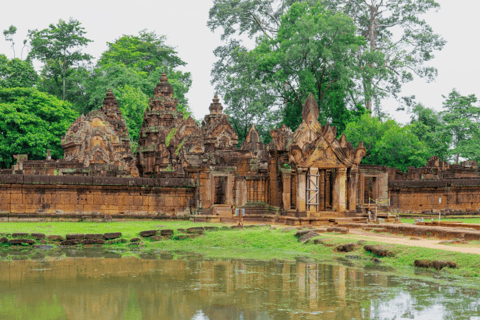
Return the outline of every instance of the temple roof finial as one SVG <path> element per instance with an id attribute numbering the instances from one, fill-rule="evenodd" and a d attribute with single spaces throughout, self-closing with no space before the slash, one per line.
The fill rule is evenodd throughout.
<path id="1" fill-rule="evenodd" d="M 316 101 L 312 93 L 310 93 L 304 105 L 303 106 L 302 117 L 305 122 L 306 123 L 311 126 L 316 122 L 318 121 L 319 109 Z"/>
<path id="2" fill-rule="evenodd" d="M 210 106 L 210 108 L 209 106 L 210 114 L 222 114 L 223 108 L 223 107 L 219 101 L 218 95 L 215 95 L 213 101 Z"/>

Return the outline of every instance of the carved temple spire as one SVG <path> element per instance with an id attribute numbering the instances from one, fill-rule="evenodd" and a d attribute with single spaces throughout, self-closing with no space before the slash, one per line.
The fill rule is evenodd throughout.
<path id="1" fill-rule="evenodd" d="M 112 89 L 108 89 L 106 96 L 103 101 L 102 111 L 112 110 L 114 109 L 116 110 L 118 109 L 119 111 L 119 107 L 116 99 L 113 94 Z"/>
<path id="2" fill-rule="evenodd" d="M 168 83 L 168 79 L 165 73 L 162 73 L 160 80 L 160 83 L 158 83 L 154 90 L 154 93 L 155 97 L 172 97 L 173 93 L 173 89 L 171 85 Z"/>
<path id="3" fill-rule="evenodd" d="M 310 126 L 312 126 L 318 121 L 319 109 L 316 101 L 312 93 L 310 93 L 304 105 L 303 104 L 302 117 L 304 121 L 304 122 Z"/>
<path id="4" fill-rule="evenodd" d="M 223 108 L 223 107 L 220 102 L 219 104 L 219 99 L 217 95 L 215 95 L 213 101 L 210 106 L 209 108 L 210 112 L 210 114 L 222 114 Z"/>

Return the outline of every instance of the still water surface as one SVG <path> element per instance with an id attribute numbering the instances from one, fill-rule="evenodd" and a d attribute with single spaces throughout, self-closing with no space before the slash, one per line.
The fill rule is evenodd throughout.
<path id="1" fill-rule="evenodd" d="M 440 283 L 428 282 L 385 274 L 377 269 L 355 269 L 344 266 L 301 261 L 272 261 L 268 262 L 233 260 L 223 261 L 209 260 L 196 256 L 173 257 L 169 254 L 144 254 L 139 258 L 112 254 L 101 257 L 82 257 L 81 251 L 66 258 L 40 256 L 38 259 L 6 261 L 0 257 L 0 319 L 192 319 L 196 320 L 237 319 L 471 319 L 480 319 L 480 294 L 478 290 L 457 287 L 446 281 Z M 15 259 L 22 259 L 20 252 Z"/>

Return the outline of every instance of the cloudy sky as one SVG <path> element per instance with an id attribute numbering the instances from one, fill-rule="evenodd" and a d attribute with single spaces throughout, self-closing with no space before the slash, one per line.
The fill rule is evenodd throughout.
<path id="1" fill-rule="evenodd" d="M 55 0 L 25 0 L 21 1 L 1 0 L 0 21 L 0 32 L 12 25 L 18 28 L 16 39 L 17 44 L 17 57 L 20 50 L 20 43 L 26 36 L 28 29 L 45 29 L 51 23 L 71 17 L 80 21 L 87 31 L 87 37 L 94 40 L 85 51 L 98 58 L 106 48 L 106 42 L 112 42 L 123 34 L 138 34 L 138 30 L 147 29 L 167 36 L 167 44 L 176 47 L 180 57 L 189 64 L 184 69 L 192 73 L 193 84 L 188 97 L 196 118 L 202 118 L 208 111 L 208 107 L 215 92 L 210 82 L 210 69 L 215 60 L 213 51 L 220 43 L 220 31 L 213 33 L 207 28 L 208 11 L 212 5 L 213 0 L 137 0 L 133 1 L 87 0 L 77 1 Z M 478 14 L 480 7 L 480 0 L 437 0 L 441 5 L 441 10 L 430 13 L 425 18 L 435 31 L 448 40 L 444 50 L 435 54 L 436 58 L 430 63 L 440 71 L 436 82 L 430 83 L 417 79 L 404 87 L 403 94 L 408 95 L 416 94 L 417 100 L 429 107 L 441 109 L 443 99 L 441 95 L 447 95 L 453 88 L 457 88 L 464 95 L 475 94 L 480 98 L 480 89 L 477 78 L 480 74 L 477 33 L 480 29 Z M 383 109 L 398 121 L 405 122 L 410 118 L 407 113 L 394 111 L 398 105 L 395 100 L 384 101 Z M 13 57 L 12 50 L 1 34 L 0 43 L 0 53 Z"/>

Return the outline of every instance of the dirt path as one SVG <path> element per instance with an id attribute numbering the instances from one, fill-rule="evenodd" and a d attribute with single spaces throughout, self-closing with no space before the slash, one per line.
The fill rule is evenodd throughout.
<path id="1" fill-rule="evenodd" d="M 442 240 L 429 240 L 425 239 L 417 240 L 411 240 L 406 237 L 401 237 L 393 235 L 391 236 L 387 236 L 383 234 L 378 234 L 378 235 L 365 232 L 365 231 L 354 229 L 350 229 L 350 236 L 344 235 L 335 235 L 338 237 L 349 238 L 353 235 L 357 239 L 362 240 L 366 240 L 402 245 L 409 246 L 420 247 L 450 251 L 473 254 L 480 254 L 480 248 L 476 247 L 464 247 L 454 246 L 439 244 Z"/>

